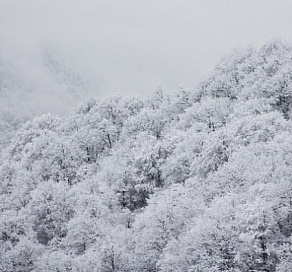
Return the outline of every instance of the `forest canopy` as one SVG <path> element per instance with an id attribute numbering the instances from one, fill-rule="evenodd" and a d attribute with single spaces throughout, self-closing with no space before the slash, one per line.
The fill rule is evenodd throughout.
<path id="1" fill-rule="evenodd" d="M 147 98 L 115 96 L 101 101 L 91 99 L 64 117 L 46 114 L 25 122 L 5 140 L 0 156 L 0 271 L 15 272 L 63 271 L 82 272 L 88 271 L 105 272 L 168 272 L 271 271 L 286 272 L 292 270 L 292 120 L 292 46 L 278 41 L 267 44 L 260 48 L 238 49 L 223 57 L 212 73 L 192 90 L 181 88 L 174 94 L 168 95 L 159 90 Z"/>

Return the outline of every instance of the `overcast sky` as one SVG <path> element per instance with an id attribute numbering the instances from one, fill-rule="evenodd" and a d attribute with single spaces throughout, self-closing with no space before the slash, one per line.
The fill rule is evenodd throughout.
<path id="1" fill-rule="evenodd" d="M 114 1 L 58 0 L 0 0 L 0 47 L 2 56 L 9 56 L 10 60 L 22 60 L 21 64 L 30 67 L 38 65 L 40 53 L 44 50 L 49 51 L 63 63 L 79 73 L 90 82 L 95 95 L 102 97 L 116 93 L 128 95 L 150 93 L 161 85 L 165 91 L 172 90 L 180 86 L 193 87 L 206 74 L 211 71 L 222 55 L 229 52 L 235 47 L 253 45 L 259 46 L 274 39 L 281 39 L 292 43 L 292 0 L 179 0 L 118 0 Z"/>

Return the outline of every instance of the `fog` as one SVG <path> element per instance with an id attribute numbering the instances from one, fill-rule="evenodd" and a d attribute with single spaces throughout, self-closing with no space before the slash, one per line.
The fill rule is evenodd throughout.
<path id="1" fill-rule="evenodd" d="M 9 75 L 14 74 L 14 80 L 22 79 L 19 88 L 21 89 L 22 82 L 29 82 L 29 89 L 34 91 L 36 101 L 31 104 L 32 108 L 38 105 L 46 110 L 54 110 L 57 100 L 60 105 L 58 109 L 63 107 L 59 96 L 56 100 L 50 101 L 52 89 L 55 95 L 59 85 L 54 83 L 44 70 L 43 56 L 48 54 L 60 64 L 77 74 L 87 82 L 87 91 L 70 102 L 72 106 L 85 97 L 90 96 L 101 98 L 118 93 L 124 95 L 137 95 L 151 93 L 161 85 L 164 91 L 169 92 L 181 86 L 192 88 L 204 76 L 210 72 L 221 57 L 236 47 L 245 47 L 251 45 L 259 46 L 270 40 L 279 39 L 292 43 L 292 33 L 290 29 L 292 22 L 291 12 L 292 8 L 292 1 L 248 0 L 219 0 L 188 0 L 180 1 L 162 0 L 84 1 L 78 0 L 46 1 L 26 0 L 28 1 L 0 0 L 1 69 L 5 71 L 11 66 Z M 47 95 L 45 101 L 40 101 Z"/>

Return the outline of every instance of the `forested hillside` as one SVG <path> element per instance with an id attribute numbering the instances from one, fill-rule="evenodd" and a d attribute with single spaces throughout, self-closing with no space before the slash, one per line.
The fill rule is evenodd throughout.
<path id="1" fill-rule="evenodd" d="M 2 152 L 0 160 L 0 271 L 39 272 L 63 271 L 86 272 L 205 272 L 292 271 L 292 111 L 292 46 L 279 42 L 274 42 L 257 49 L 237 50 L 224 57 L 209 76 L 191 91 L 182 89 L 172 96 L 159 91 L 147 98 L 117 96 L 101 101 L 89 100 L 66 117 L 62 117 L 46 114 L 24 124 L 15 134 L 7 147 Z"/>

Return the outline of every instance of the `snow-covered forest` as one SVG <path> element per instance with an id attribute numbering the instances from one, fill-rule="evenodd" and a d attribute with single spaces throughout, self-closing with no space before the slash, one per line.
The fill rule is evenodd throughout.
<path id="1" fill-rule="evenodd" d="M 281 42 L 271 42 L 259 48 L 236 50 L 222 58 L 212 73 L 191 90 L 182 88 L 174 94 L 168 95 L 159 90 L 147 98 L 115 96 L 104 100 L 89 100 L 66 116 L 44 114 L 17 126 L 12 125 L 10 121 L 2 118 L 2 144 L 0 160 L 0 271 L 17 272 L 88 272 L 211 272 L 224 271 L 241 272 L 256 271 L 283 272 L 292 271 L 292 62 L 292 46 Z"/>

